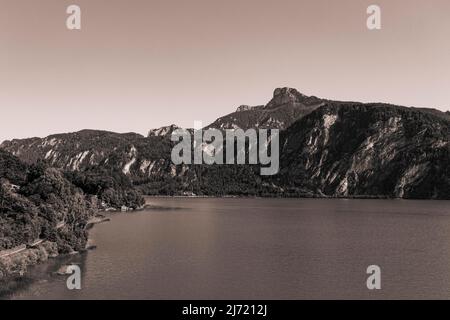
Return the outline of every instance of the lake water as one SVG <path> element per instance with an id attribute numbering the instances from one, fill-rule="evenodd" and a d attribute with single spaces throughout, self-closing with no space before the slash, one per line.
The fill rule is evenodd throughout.
<path id="1" fill-rule="evenodd" d="M 29 275 L 30 283 L 14 293 L 10 298 L 25 299 L 272 299 L 316 299 L 353 298 L 368 299 L 391 298 L 450 298 L 450 201 L 442 201 L 304 199 L 150 198 L 151 203 L 173 209 L 148 210 L 142 212 L 113 214 L 111 222 L 95 226 L 89 234 L 98 248 L 85 254 L 53 260 L 32 269 Z M 66 287 L 66 277 L 53 274 L 62 263 L 78 263 L 82 271 L 82 291 L 69 291 Z M 381 266 L 381 290 L 369 291 L 366 286 L 366 268 L 370 265 Z"/>

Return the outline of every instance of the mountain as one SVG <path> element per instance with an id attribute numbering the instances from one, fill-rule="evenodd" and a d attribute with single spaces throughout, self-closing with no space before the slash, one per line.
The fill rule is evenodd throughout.
<path id="1" fill-rule="evenodd" d="M 240 128 L 246 130 L 250 128 L 254 128 L 263 129 L 267 128 L 278 129 L 285 129 L 297 120 L 308 114 L 317 108 L 325 104 L 325 101 L 313 96 L 309 97 L 302 94 L 295 89 L 289 88 L 279 88 L 274 91 L 273 98 L 264 106 L 257 106 L 253 107 L 245 105 L 238 107 L 237 111 L 220 118 L 208 126 L 209 127 L 220 129 L 236 129 Z"/>
<path id="2" fill-rule="evenodd" d="M 341 102 L 306 96 L 291 88 L 279 88 L 274 91 L 273 98 L 264 106 L 240 106 L 236 112 L 220 118 L 208 126 L 221 129 L 281 128 L 280 147 L 280 171 L 278 175 L 265 177 L 259 176 L 259 166 L 251 165 L 222 166 L 218 165 L 173 165 L 170 156 L 174 143 L 170 141 L 170 134 L 177 126 L 171 126 L 151 131 L 147 138 L 133 133 L 123 134 L 91 130 L 65 134 L 53 135 L 42 139 L 36 138 L 3 142 L 0 147 L 29 164 L 42 160 L 52 166 L 80 175 L 97 170 L 108 172 L 120 173 L 128 178 L 137 189 L 146 194 L 157 195 L 191 194 L 202 195 L 318 196 L 343 197 L 381 197 L 450 199 L 449 150 L 450 114 L 431 109 L 412 108 L 376 103 Z"/>
<path id="3" fill-rule="evenodd" d="M 1 148 L 10 152 L 26 163 L 31 164 L 41 160 L 54 167 L 60 168 L 66 171 L 79 172 L 101 168 L 119 171 L 127 176 L 143 177 L 167 168 L 163 164 L 170 160 L 171 144 L 169 136 L 155 136 L 145 137 L 139 134 L 129 133 L 122 134 L 104 131 L 90 130 L 84 130 L 79 132 L 52 135 L 43 139 L 37 138 L 7 141 L 2 143 Z"/>

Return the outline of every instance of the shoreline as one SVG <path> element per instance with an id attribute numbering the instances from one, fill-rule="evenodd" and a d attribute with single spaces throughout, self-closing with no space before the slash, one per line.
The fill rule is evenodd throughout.
<path id="1" fill-rule="evenodd" d="M 10 274 L 4 274 L 0 279 L 0 300 L 7 299 L 11 294 L 25 285 L 32 283 L 32 280 L 27 277 L 31 268 L 35 267 L 54 259 L 63 259 L 75 255 L 79 255 L 87 252 L 96 249 L 96 245 L 92 241 L 90 237 L 90 231 L 95 225 L 111 221 L 111 218 L 99 212 L 95 216 L 88 220 L 86 224 L 86 229 L 88 232 L 88 237 L 86 241 L 86 247 L 82 250 L 61 254 L 50 251 L 47 247 L 55 244 L 46 240 L 42 240 L 42 243 L 32 247 L 27 246 L 18 252 L 0 257 L 0 264 L 2 259 L 7 259 L 12 264 L 16 263 L 21 265 L 26 269 L 20 272 L 14 272 Z M 42 254 L 38 259 L 30 261 L 31 257 L 38 252 Z M 61 268 L 65 266 L 62 264 Z M 4 264 L 6 260 L 3 261 Z"/>
<path id="2" fill-rule="evenodd" d="M 36 246 L 30 247 L 26 245 L 22 245 L 20 251 L 0 257 L 0 265 L 3 259 L 8 259 L 10 263 L 15 263 L 10 260 L 16 260 L 16 263 L 20 263 L 23 261 L 27 261 L 22 272 L 15 272 L 2 275 L 0 269 L 0 300 L 7 299 L 15 291 L 19 289 L 23 286 L 32 283 L 32 280 L 27 277 L 31 268 L 35 267 L 54 259 L 63 259 L 75 255 L 79 255 L 96 249 L 96 245 L 92 241 L 90 234 L 90 230 L 99 224 L 109 222 L 114 214 L 123 213 L 129 213 L 141 211 L 148 209 L 172 209 L 159 206 L 154 206 L 147 202 L 137 209 L 127 208 L 106 208 L 98 210 L 96 214 L 88 220 L 85 227 L 88 233 L 85 248 L 79 251 L 74 251 L 69 253 L 59 254 L 55 252 L 47 252 L 44 246 L 52 245 L 56 245 L 52 242 L 44 240 Z M 38 250 L 42 251 L 42 257 L 35 261 L 28 261 L 30 256 Z M 59 275 L 65 275 L 65 272 L 59 272 L 68 265 L 61 264 L 55 273 Z M 15 251 L 14 247 L 13 249 L 3 251 Z"/>
<path id="3" fill-rule="evenodd" d="M 450 199 L 430 198 L 404 198 L 384 196 L 345 196 L 347 197 L 341 196 L 306 196 L 302 197 L 296 196 L 248 196 L 233 195 L 219 196 L 197 195 L 193 196 L 187 195 L 177 195 L 173 196 L 163 195 L 143 195 L 144 198 L 177 198 L 186 199 L 191 198 L 198 199 L 202 198 L 219 199 L 300 199 L 309 199 L 328 200 L 332 199 L 347 200 L 392 200 L 415 201 L 449 201 Z M 136 209 L 135 211 L 147 209 L 145 205 L 143 209 Z"/>

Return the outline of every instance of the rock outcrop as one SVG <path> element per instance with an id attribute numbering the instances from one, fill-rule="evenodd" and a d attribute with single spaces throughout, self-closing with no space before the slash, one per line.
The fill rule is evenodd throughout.
<path id="1" fill-rule="evenodd" d="M 169 136 L 176 130 L 181 128 L 174 124 L 173 124 L 169 126 L 165 126 L 157 129 L 151 129 L 148 134 L 148 137 L 155 136 Z"/>

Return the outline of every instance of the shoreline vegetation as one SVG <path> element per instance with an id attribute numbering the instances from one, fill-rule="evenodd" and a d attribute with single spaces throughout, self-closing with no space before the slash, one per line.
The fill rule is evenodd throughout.
<path id="1" fill-rule="evenodd" d="M 91 242 L 88 235 L 85 247 L 83 249 L 66 253 L 59 253 L 56 243 L 48 241 L 43 241 L 34 246 L 25 245 L 19 252 L 15 253 L 15 248 L 0 251 L 0 299 L 10 294 L 20 286 L 24 285 L 27 281 L 24 277 L 27 273 L 30 267 L 43 263 L 51 259 L 59 258 L 76 254 L 81 254 L 88 251 L 96 249 L 96 245 Z M 92 217 L 88 220 L 85 227 L 87 231 L 91 230 L 95 225 L 111 221 L 114 214 L 121 213 L 132 213 L 147 210 L 175 210 L 181 208 L 173 207 L 158 206 L 147 202 L 136 209 L 130 208 L 116 208 L 110 207 L 101 209 Z M 66 275 L 68 265 L 62 265 L 55 273 L 59 275 Z M 4 253 L 12 251 L 10 255 Z"/>
<path id="2" fill-rule="evenodd" d="M 79 254 L 96 249 L 95 245 L 91 243 L 90 239 L 88 238 L 84 249 L 63 254 L 58 253 L 58 249 L 55 243 L 48 241 L 44 241 L 38 245 L 33 247 L 26 247 L 23 251 L 6 256 L 1 256 L 2 251 L 0 251 L 0 299 L 7 296 L 31 280 L 23 279 L 30 267 L 46 262 L 50 259 L 61 258 L 72 255 Z M 110 208 L 110 210 L 99 211 L 96 215 L 89 220 L 86 225 L 86 230 L 92 229 L 95 225 L 108 222 L 112 219 L 102 213 L 108 213 L 112 214 L 124 211 L 115 209 Z M 56 273 L 59 275 L 66 275 L 67 265 L 62 265 Z M 126 210 L 129 212 L 142 210 L 144 207 L 136 210 Z"/>
<path id="3" fill-rule="evenodd" d="M 15 277 L 23 277 L 29 266 L 35 265 L 54 257 L 81 252 L 87 248 L 88 242 L 88 229 L 97 223 L 104 222 L 108 219 L 100 212 L 123 211 L 130 211 L 142 209 L 145 203 L 145 199 L 133 186 L 130 180 L 122 172 L 112 171 L 105 172 L 101 169 L 94 169 L 82 172 L 66 172 L 61 169 L 55 168 L 44 162 L 38 162 L 34 164 L 25 163 L 6 151 L 0 150 L 0 288 L 4 288 L 7 281 Z"/>
<path id="4" fill-rule="evenodd" d="M 27 273 L 29 267 L 45 262 L 49 259 L 77 254 L 85 252 L 89 250 L 95 249 L 95 245 L 92 245 L 88 239 L 85 248 L 78 251 L 74 251 L 62 254 L 58 252 L 57 244 L 50 241 L 43 241 L 35 246 L 26 246 L 24 249 L 17 252 L 1 256 L 1 254 L 6 251 L 0 251 L 0 287 L 2 288 L 0 291 L 0 297 L 4 294 L 3 289 L 5 284 L 12 281 L 16 281 Z M 86 230 L 90 230 L 97 224 L 98 224 L 110 221 L 111 219 L 101 214 L 97 214 L 96 216 L 91 218 L 86 225 Z"/>

